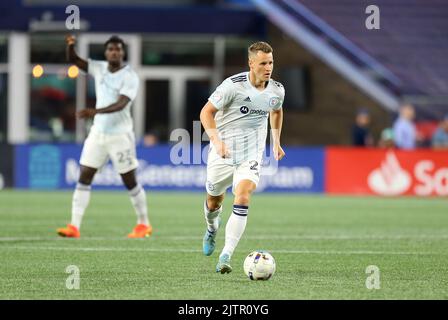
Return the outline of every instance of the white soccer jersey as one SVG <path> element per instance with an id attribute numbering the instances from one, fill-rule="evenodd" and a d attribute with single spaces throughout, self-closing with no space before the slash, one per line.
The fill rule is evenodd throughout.
<path id="1" fill-rule="evenodd" d="M 248 160 L 261 160 L 265 149 L 269 112 L 273 110 L 277 110 L 281 108 L 284 100 L 285 91 L 283 85 L 271 79 L 266 87 L 262 92 L 255 88 L 249 81 L 249 72 L 244 72 L 228 78 L 220 85 L 210 97 L 209 100 L 218 110 L 215 116 L 216 126 L 221 139 L 225 142 L 231 153 L 230 158 L 227 162 L 230 164 L 239 164 Z M 211 147 L 213 152 L 213 144 Z"/>
<path id="2" fill-rule="evenodd" d="M 107 61 L 97 61 L 90 59 L 88 61 L 88 73 L 92 75 L 95 81 L 96 101 L 96 109 L 104 108 L 118 101 L 119 95 L 125 95 L 131 100 L 123 109 L 117 112 L 100 114 L 95 115 L 92 128 L 96 132 L 108 134 L 119 134 L 133 131 L 133 124 L 130 109 L 132 102 L 136 97 L 139 85 L 139 80 L 137 75 L 129 65 L 113 73 L 109 72 Z"/>

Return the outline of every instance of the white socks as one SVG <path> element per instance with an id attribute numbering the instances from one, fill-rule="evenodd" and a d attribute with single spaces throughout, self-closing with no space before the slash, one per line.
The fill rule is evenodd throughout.
<path id="1" fill-rule="evenodd" d="M 233 208 L 233 212 L 230 217 L 228 221 L 226 226 L 225 245 L 222 251 L 220 256 L 224 254 L 232 255 L 246 227 L 248 210 L 248 206 L 234 205 Z"/>
<path id="2" fill-rule="evenodd" d="M 139 183 L 138 185 L 131 190 L 129 192 L 131 202 L 135 210 L 137 217 L 137 224 L 143 224 L 147 225 L 151 224 L 149 222 L 147 210 L 147 205 L 146 194 L 143 188 Z"/>
<path id="3" fill-rule="evenodd" d="M 216 231 L 219 227 L 219 222 L 217 218 L 222 211 L 222 204 L 217 210 L 213 211 L 209 211 L 207 204 L 207 200 L 204 203 L 204 210 L 205 218 L 207 225 L 208 231 L 212 233 Z"/>
<path id="4" fill-rule="evenodd" d="M 91 186 L 82 184 L 81 183 L 77 183 L 73 196 L 72 203 L 72 217 L 71 224 L 75 226 L 79 230 L 81 225 L 82 219 L 85 211 L 89 203 L 90 197 Z"/>
<path id="5" fill-rule="evenodd" d="M 72 205 L 72 217 L 71 224 L 75 226 L 79 230 L 81 225 L 82 219 L 85 211 L 88 205 L 90 200 L 91 186 L 77 183 L 73 196 Z M 146 193 L 145 192 L 141 185 L 137 185 L 136 187 L 129 192 L 131 202 L 136 212 L 137 216 L 137 223 L 142 224 L 149 225 L 149 221 L 147 211 Z"/>

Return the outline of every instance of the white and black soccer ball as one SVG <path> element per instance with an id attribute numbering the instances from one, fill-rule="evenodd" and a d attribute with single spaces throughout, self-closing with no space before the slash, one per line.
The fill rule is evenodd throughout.
<path id="1" fill-rule="evenodd" d="M 252 280 L 267 280 L 271 278 L 275 272 L 276 268 L 276 264 L 275 260 L 271 254 L 265 251 L 259 250 L 251 252 L 245 259 L 244 264 L 244 271 L 247 276 Z"/>

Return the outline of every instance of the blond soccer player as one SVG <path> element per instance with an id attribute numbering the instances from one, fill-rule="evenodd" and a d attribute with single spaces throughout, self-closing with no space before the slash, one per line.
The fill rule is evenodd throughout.
<path id="1" fill-rule="evenodd" d="M 215 240 L 221 219 L 222 204 L 226 190 L 232 185 L 234 196 L 232 213 L 226 224 L 225 233 L 225 244 L 220 254 L 216 272 L 227 273 L 233 271 L 230 263 L 232 255 L 245 229 L 248 215 L 251 196 L 259 183 L 261 164 L 266 144 L 268 117 L 271 125 L 273 140 L 273 154 L 276 160 L 281 160 L 285 155 L 280 143 L 283 115 L 282 106 L 285 94 L 284 86 L 271 78 L 274 63 L 272 46 L 264 42 L 257 42 L 248 47 L 248 57 L 249 71 L 234 75 L 228 78 L 214 91 L 201 111 L 200 116 L 201 122 L 210 139 L 210 150 L 208 155 L 206 188 L 207 196 L 204 205 L 205 218 L 207 227 L 203 240 L 203 253 L 209 257 L 215 250 Z"/>

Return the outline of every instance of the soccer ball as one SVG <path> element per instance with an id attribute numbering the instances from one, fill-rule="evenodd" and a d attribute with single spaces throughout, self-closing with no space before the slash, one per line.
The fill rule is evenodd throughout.
<path id="1" fill-rule="evenodd" d="M 252 280 L 267 280 L 271 278 L 275 272 L 276 268 L 275 260 L 271 254 L 265 251 L 258 250 L 252 252 L 245 258 L 244 265 L 244 271 L 247 276 Z"/>

